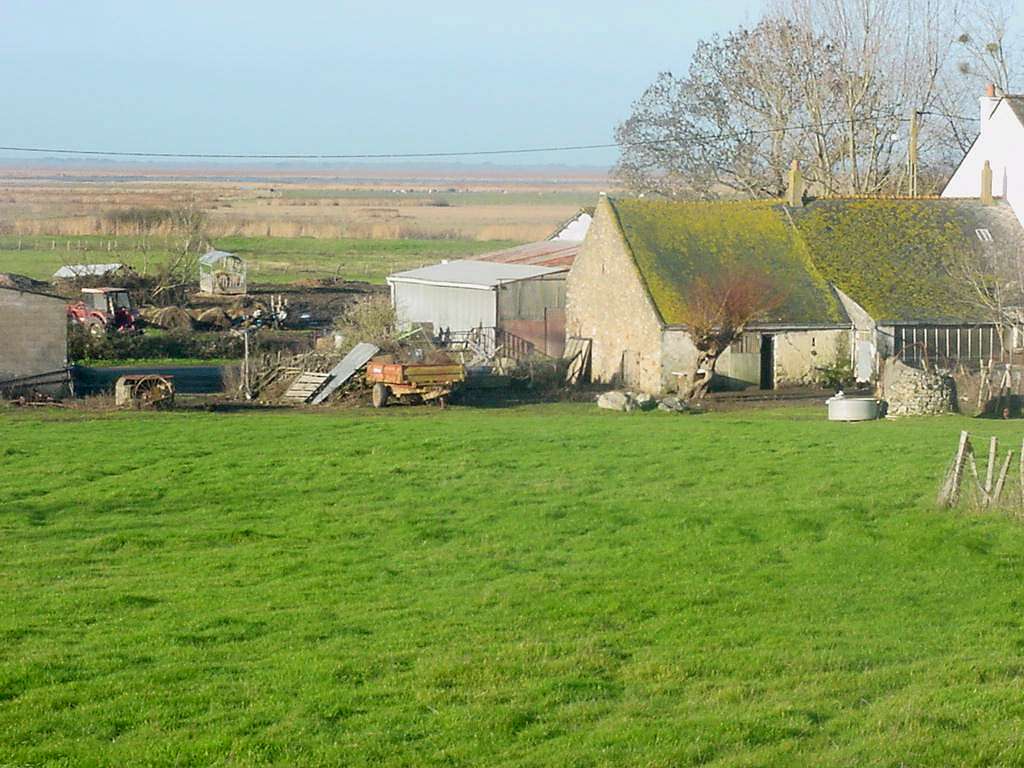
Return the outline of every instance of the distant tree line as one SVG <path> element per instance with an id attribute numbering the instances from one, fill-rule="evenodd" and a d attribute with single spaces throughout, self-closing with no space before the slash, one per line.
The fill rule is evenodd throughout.
<path id="1" fill-rule="evenodd" d="M 615 131 L 622 155 L 614 173 L 634 192 L 693 198 L 781 196 L 786 187 L 786 172 L 793 159 L 800 160 L 810 193 L 824 195 L 893 193 L 908 190 L 908 149 L 911 115 L 919 114 L 919 190 L 936 191 L 977 133 L 978 100 L 986 83 L 994 83 L 1000 92 L 1010 93 L 1021 77 L 1021 36 L 1014 0 L 777 0 L 757 23 L 699 42 L 685 75 L 662 72 L 633 105 L 632 113 Z"/>

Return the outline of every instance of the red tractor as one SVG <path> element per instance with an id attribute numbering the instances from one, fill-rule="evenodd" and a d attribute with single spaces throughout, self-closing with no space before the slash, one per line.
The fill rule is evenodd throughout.
<path id="1" fill-rule="evenodd" d="M 82 288 L 82 300 L 67 305 L 67 313 L 69 320 L 86 328 L 90 334 L 99 336 L 111 329 L 121 332 L 136 331 L 139 314 L 132 305 L 128 291 L 121 288 Z"/>

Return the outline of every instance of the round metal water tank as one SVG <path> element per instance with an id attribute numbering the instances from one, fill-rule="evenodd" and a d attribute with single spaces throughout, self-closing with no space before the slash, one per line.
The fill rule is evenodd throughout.
<path id="1" fill-rule="evenodd" d="M 832 421 L 854 421 L 873 420 L 879 418 L 879 403 L 876 399 L 868 397 L 845 397 L 841 393 L 827 401 L 828 411 L 828 419 Z"/>

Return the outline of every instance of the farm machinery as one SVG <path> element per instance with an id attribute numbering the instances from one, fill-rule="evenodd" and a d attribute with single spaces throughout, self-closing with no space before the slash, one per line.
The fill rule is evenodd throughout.
<path id="1" fill-rule="evenodd" d="M 125 288 L 85 288 L 81 290 L 82 300 L 67 305 L 67 314 L 70 321 L 86 328 L 91 335 L 100 336 L 112 329 L 121 332 L 131 332 L 137 329 L 139 314 L 132 304 L 129 293 Z"/>
<path id="2" fill-rule="evenodd" d="M 173 381 L 173 376 L 164 374 L 127 374 L 118 378 L 115 385 L 115 404 L 120 407 L 132 407 L 140 409 L 150 408 L 163 409 L 173 407 L 175 391 Z"/>
<path id="3" fill-rule="evenodd" d="M 466 377 L 466 369 L 462 364 L 448 362 L 439 364 L 421 363 L 397 363 L 387 356 L 372 359 L 367 367 L 366 380 L 372 387 L 372 403 L 375 408 L 383 408 L 394 398 L 403 403 L 420 403 L 433 402 L 444 408 L 452 392 Z"/>

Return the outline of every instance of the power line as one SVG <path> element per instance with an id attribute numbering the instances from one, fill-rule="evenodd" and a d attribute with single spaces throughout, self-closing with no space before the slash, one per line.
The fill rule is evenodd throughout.
<path id="1" fill-rule="evenodd" d="M 876 118 L 859 118 L 851 121 L 847 119 L 766 129 L 756 129 L 672 138 L 619 143 L 606 143 L 484 150 L 404 153 L 356 153 L 340 154 L 318 153 L 211 153 L 114 151 L 46 147 L 0 146 L 0 151 L 25 153 L 78 156 L 174 159 L 304 160 L 430 159 L 551 153 L 677 144 L 708 145 L 758 135 L 767 135 L 797 131 L 818 130 L 853 124 L 878 122 Z M 923 110 L 920 115 L 937 116 L 955 120 L 978 121 L 977 117 L 967 117 Z M 886 119 L 909 123 L 910 118 L 893 116 Z"/>

